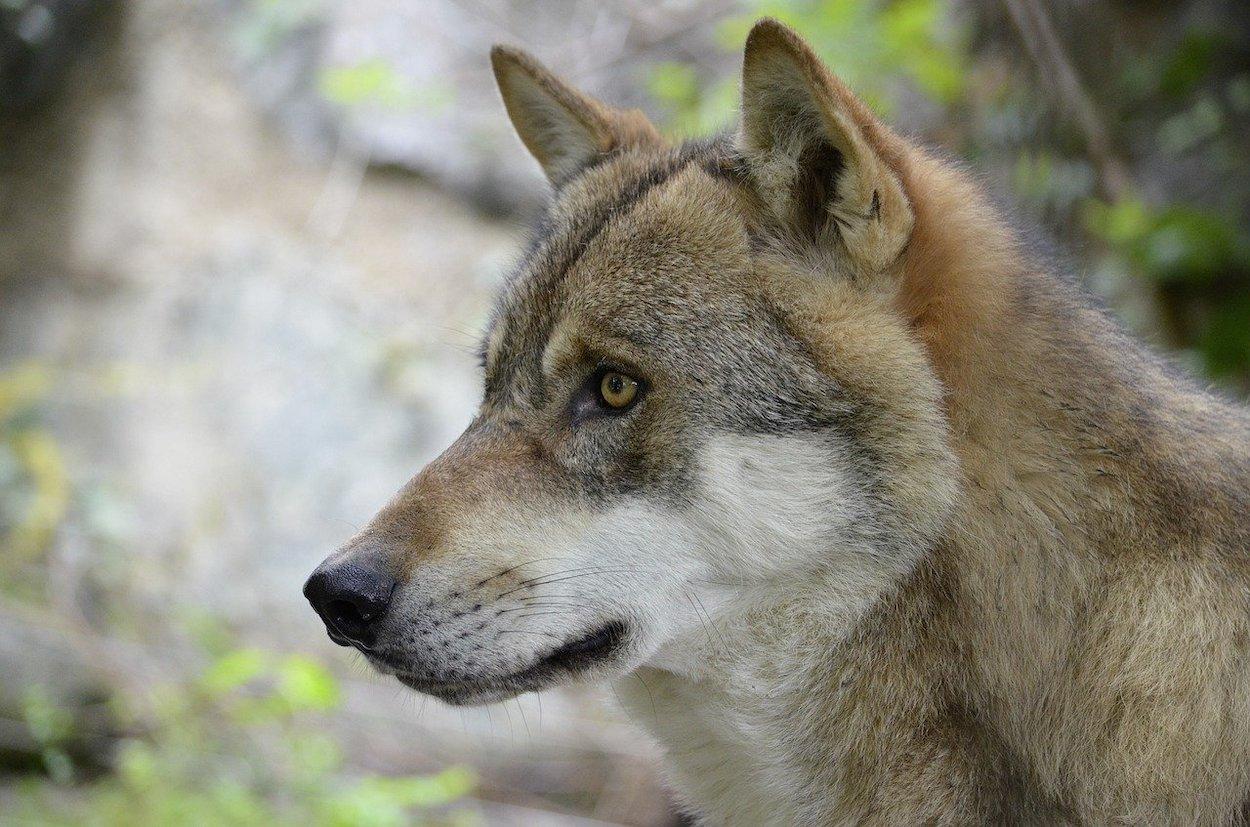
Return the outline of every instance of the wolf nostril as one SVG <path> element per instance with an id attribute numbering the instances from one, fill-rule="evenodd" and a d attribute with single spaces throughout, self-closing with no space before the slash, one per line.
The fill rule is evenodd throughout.
<path id="1" fill-rule="evenodd" d="M 330 620 L 337 626 L 344 629 L 360 628 L 366 625 L 374 616 L 368 610 L 362 611 L 353 604 L 345 600 L 334 600 L 327 604 L 326 609 Z"/>
<path id="2" fill-rule="evenodd" d="M 388 576 L 356 564 L 346 564 L 335 566 L 322 566 L 310 577 L 304 588 L 304 594 L 325 623 L 331 638 L 342 645 L 354 644 L 367 647 L 373 644 L 376 633 L 375 623 L 387 609 L 396 583 Z"/>

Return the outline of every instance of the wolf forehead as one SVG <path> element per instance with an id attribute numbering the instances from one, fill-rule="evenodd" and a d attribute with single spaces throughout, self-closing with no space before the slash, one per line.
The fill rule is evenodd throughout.
<path id="1" fill-rule="evenodd" d="M 752 196 L 740 172 L 741 162 L 728 137 L 667 148 L 630 148 L 607 154 L 561 183 L 498 302 L 483 343 L 487 398 L 545 405 L 549 379 L 563 365 L 605 364 L 641 372 L 643 376 L 716 394 L 715 411 L 709 411 L 710 424 L 741 432 L 788 433 L 827 427 L 844 413 L 845 401 L 836 382 L 816 362 L 807 343 L 772 300 L 756 265 L 759 227 L 752 215 Z M 686 399 L 684 408 L 698 407 L 697 400 Z"/>
<path id="2" fill-rule="evenodd" d="M 626 314 L 627 333 L 664 319 L 663 304 L 699 288 L 699 272 L 708 268 L 710 255 L 722 266 L 748 254 L 746 225 L 734 206 L 732 193 L 709 172 L 733 151 L 725 141 L 688 144 L 671 150 L 629 149 L 606 154 L 560 185 L 535 228 L 526 253 L 514 271 L 496 309 L 491 332 L 499 346 L 545 340 L 575 297 L 577 310 L 588 313 Z M 696 297 L 714 300 L 716 293 Z"/>

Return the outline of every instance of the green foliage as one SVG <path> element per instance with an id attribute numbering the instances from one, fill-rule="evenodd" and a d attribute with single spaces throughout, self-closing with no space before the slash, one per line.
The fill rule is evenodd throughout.
<path id="1" fill-rule="evenodd" d="M 1180 155 L 1189 151 L 1218 135 L 1225 125 L 1223 109 L 1212 95 L 1202 95 L 1184 110 L 1168 118 L 1160 127 L 1158 139 L 1162 148 L 1171 155 Z"/>
<path id="2" fill-rule="evenodd" d="M 56 402 L 57 391 L 71 382 L 88 383 L 93 394 L 117 394 L 112 370 L 99 374 L 73 371 L 33 360 L 0 370 L 0 595 L 40 606 L 47 601 L 46 555 L 63 524 L 70 519 L 95 548 L 93 573 L 105 578 L 110 565 L 118 560 L 116 553 L 126 540 L 133 538 L 134 524 L 124 502 L 104 483 L 76 478 L 49 413 Z"/>
<path id="3" fill-rule="evenodd" d="M 1216 378 L 1242 376 L 1250 367 L 1250 296 L 1243 295 L 1222 303 L 1214 310 L 1204 332 L 1197 341 L 1204 361 L 1204 366 L 1208 374 Z"/>
<path id="4" fill-rule="evenodd" d="M 383 60 L 376 59 L 349 66 L 330 67 L 322 70 L 318 78 L 319 93 L 328 101 L 346 107 L 369 105 L 390 109 L 419 109 L 434 113 L 454 103 L 454 92 L 451 87 L 440 84 L 429 84 L 419 87 L 411 84 Z"/>
<path id="5" fill-rule="evenodd" d="M 265 824 L 335 827 L 394 827 L 415 823 L 468 824 L 468 815 L 451 805 L 471 791 L 476 781 L 468 770 L 456 766 L 429 777 L 345 777 L 343 752 L 327 731 L 331 714 L 342 700 L 339 681 L 318 662 L 303 655 L 278 656 L 255 648 L 233 648 L 217 656 L 192 682 L 162 687 L 146 698 L 132 698 L 131 718 L 148 724 L 147 735 L 122 742 L 115 755 L 113 775 L 72 786 L 72 771 L 58 745 L 68 737 L 72 719 L 40 692 L 31 693 L 26 705 L 27 727 L 44 749 L 50 780 L 21 786 L 12 815 L 25 822 L 52 825 L 187 827 Z"/>
<path id="6" fill-rule="evenodd" d="M 762 16 L 776 17 L 802 33 L 834 71 L 881 114 L 889 115 L 897 105 L 900 78 L 939 104 L 953 104 L 964 94 L 966 69 L 965 30 L 946 14 L 946 4 L 933 0 L 822 0 L 757 0 L 747 3 L 747 11 L 726 21 L 717 32 L 718 44 L 728 53 L 739 51 L 749 29 Z M 678 134 L 711 131 L 725 126 L 736 106 L 738 89 L 736 77 L 706 84 L 690 65 L 667 62 L 652 67 L 648 80 L 649 92 L 669 111 L 668 129 Z"/>
<path id="7" fill-rule="evenodd" d="M 266 659 L 264 653 L 256 649 L 246 648 L 230 652 L 221 657 L 208 668 L 200 680 L 201 687 L 212 696 L 222 696 L 257 679 L 266 670 Z"/>
<path id="8" fill-rule="evenodd" d="M 1229 219 L 1211 211 L 1191 206 L 1177 205 L 1155 210 L 1135 198 L 1127 198 L 1113 204 L 1095 201 L 1089 203 L 1086 215 L 1088 229 L 1130 260 L 1142 275 L 1161 282 L 1205 283 L 1225 274 L 1250 268 L 1250 239 Z"/>
<path id="9" fill-rule="evenodd" d="M 451 769 L 434 776 L 419 778 L 368 778 L 334 799 L 326 810 L 326 824 L 342 827 L 369 824 L 379 827 L 398 827 L 410 823 L 408 812 L 411 808 L 439 806 L 456 800 L 471 790 L 473 782 L 471 774 L 462 769 Z"/>
<path id="10" fill-rule="evenodd" d="M 1250 370 L 1250 293 L 1236 293 L 1238 277 L 1250 272 L 1250 233 L 1231 218 L 1213 211 L 1183 204 L 1154 209 L 1134 197 L 1111 204 L 1092 200 L 1086 207 L 1086 224 L 1091 233 L 1106 243 L 1112 253 L 1128 263 L 1133 272 L 1153 282 L 1173 296 L 1201 295 L 1203 291 L 1213 291 L 1221 298 L 1205 313 L 1188 313 L 1193 318 L 1179 333 L 1197 349 L 1207 375 L 1219 379 L 1243 378 Z"/>
<path id="11" fill-rule="evenodd" d="M 41 421 L 40 407 L 51 386 L 51 372 L 45 367 L 32 362 L 0 374 L 0 589 L 20 595 L 28 585 L 23 578 L 26 567 L 39 561 L 68 508 L 71 494 L 67 470 L 57 441 Z"/>
<path id="12" fill-rule="evenodd" d="M 737 104 L 737 86 L 735 82 L 724 81 L 705 87 L 694 67 L 678 62 L 664 62 L 651 67 L 647 81 L 648 89 L 652 96 L 665 107 L 670 116 L 663 125 L 666 130 L 677 135 L 692 135 L 714 131 L 724 127 Z"/>
<path id="13" fill-rule="evenodd" d="M 455 90 L 451 85 L 438 82 L 416 84 L 396 71 L 392 65 L 383 59 L 375 58 L 353 64 L 321 67 L 316 76 L 316 91 L 325 101 L 345 109 L 367 106 L 387 110 L 414 110 L 436 113 L 449 107 L 455 101 Z M 247 60 L 258 60 L 277 51 L 300 33 L 323 25 L 327 12 L 326 0 L 251 0 L 235 17 L 235 49 Z"/>
<path id="14" fill-rule="evenodd" d="M 1250 74 L 1242 74 L 1234 77 L 1229 80 L 1226 87 L 1226 94 L 1230 108 L 1239 115 L 1250 115 Z"/>
<path id="15" fill-rule="evenodd" d="M 1159 79 L 1159 90 L 1170 96 L 1179 98 L 1192 93 L 1210 75 L 1215 58 L 1223 46 L 1223 38 L 1212 32 L 1197 31 L 1187 33 L 1175 51 L 1163 64 Z"/>
<path id="16" fill-rule="evenodd" d="M 278 670 L 275 697 L 292 710 L 304 709 L 326 711 L 338 706 L 341 699 L 340 689 L 337 682 L 318 662 L 305 656 L 293 655 L 285 659 Z"/>
<path id="17" fill-rule="evenodd" d="M 719 40 L 728 48 L 739 49 L 750 27 L 760 16 L 772 16 L 801 31 L 834 72 L 883 115 L 890 115 L 896 103 L 896 90 L 890 86 L 901 77 L 914 83 L 919 90 L 940 103 L 952 103 L 962 94 L 967 66 L 964 30 L 947 13 L 947 4 L 933 0 L 809 0 L 803 3 L 792 0 L 755 0 L 748 13 L 735 18 L 722 27 Z"/>
<path id="18" fill-rule="evenodd" d="M 50 777 L 59 783 L 67 783 L 73 779 L 73 764 L 63 746 L 70 737 L 74 723 L 73 715 L 56 705 L 47 692 L 40 687 L 32 686 L 23 699 L 23 717 L 29 732 L 39 746 L 41 760 Z"/>

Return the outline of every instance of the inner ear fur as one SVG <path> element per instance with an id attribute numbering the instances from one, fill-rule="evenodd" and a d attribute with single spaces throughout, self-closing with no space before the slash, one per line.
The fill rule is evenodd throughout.
<path id="1" fill-rule="evenodd" d="M 506 110 L 522 142 L 539 163 L 548 178 L 556 187 L 605 155 L 628 146 L 663 145 L 662 137 L 640 110 L 616 110 L 580 92 L 560 79 L 527 52 L 497 44 L 491 51 L 492 66 Z"/>
<path id="2" fill-rule="evenodd" d="M 861 268 L 876 273 L 893 263 L 904 249 L 913 228 L 915 215 L 899 177 L 887 161 L 893 137 L 854 94 L 832 75 L 799 36 L 773 19 L 759 21 L 748 36 L 744 55 L 741 127 L 737 144 L 763 200 L 796 236 L 821 244 L 839 238 L 854 262 Z"/>

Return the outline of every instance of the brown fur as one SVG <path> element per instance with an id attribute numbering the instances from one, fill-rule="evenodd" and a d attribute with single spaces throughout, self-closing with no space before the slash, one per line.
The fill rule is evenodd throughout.
<path id="1" fill-rule="evenodd" d="M 709 821 L 836 823 L 1240 823 L 1250 786 L 1250 417 L 1175 375 L 1126 337 L 1075 288 L 1030 259 L 969 177 L 884 127 L 784 26 L 764 20 L 747 42 L 743 131 L 735 141 L 669 148 L 639 114 L 621 115 L 571 90 L 525 54 L 497 49 L 492 59 L 510 115 L 559 191 L 522 271 L 506 293 L 487 341 L 486 402 L 466 436 L 413 482 L 344 553 L 381 555 L 404 579 L 448 583 L 421 611 L 458 605 L 499 577 L 501 600 L 526 585 L 521 574 L 482 551 L 505 543 L 541 549 L 576 519 L 583 535 L 636 500 L 675 520 L 698 508 L 714 479 L 698 451 L 728 433 L 753 445 L 804 444 L 838 457 L 849 528 L 827 555 L 788 570 L 783 547 L 760 549 L 758 558 L 705 560 L 709 576 L 744 579 L 745 608 L 717 613 L 725 644 L 673 632 L 625 652 L 593 674 L 617 674 L 626 706 L 669 749 L 676 788 Z M 649 380 L 647 403 L 618 426 L 575 419 L 579 382 L 606 356 Z M 457 702 L 488 700 L 539 687 L 426 664 L 419 649 L 420 687 Z M 742 459 L 743 474 L 768 461 L 763 453 Z"/>
<path id="2" fill-rule="evenodd" d="M 898 307 L 912 322 L 947 390 L 947 410 L 967 485 L 968 500 L 941 549 L 860 633 L 875 673 L 861 701 L 871 712 L 853 789 L 859 807 L 889 823 L 915 823 L 924 818 L 1068 817 L 1086 823 L 1219 823 L 1238 820 L 1250 786 L 1250 692 L 1247 657 L 1250 605 L 1246 508 L 1250 494 L 1250 431 L 1245 414 L 1173 378 L 1067 287 L 1023 258 L 1017 242 L 967 177 L 877 129 L 869 132 L 903 179 L 917 218 L 905 260 Z M 904 733 L 931 732 L 921 743 L 897 744 L 880 717 L 884 712 Z M 890 708 L 908 674 L 921 685 L 910 704 Z M 841 720 L 829 728 L 844 732 L 855 724 Z"/>

